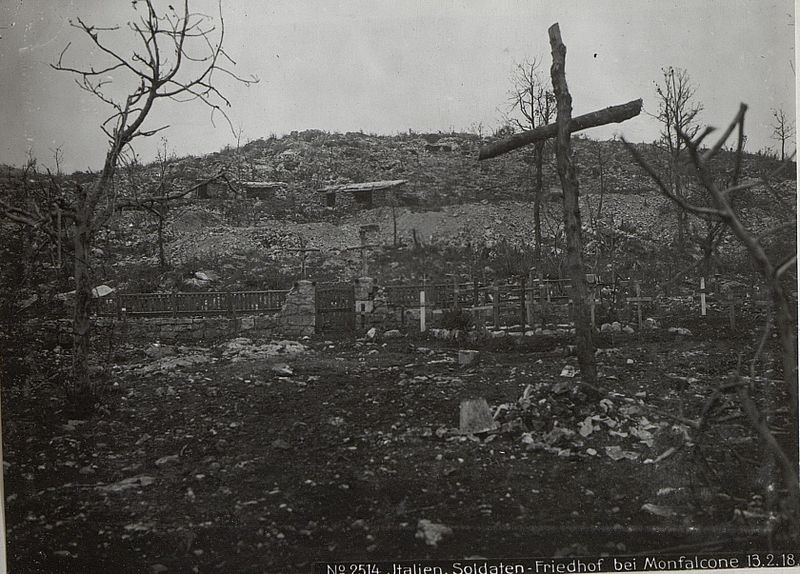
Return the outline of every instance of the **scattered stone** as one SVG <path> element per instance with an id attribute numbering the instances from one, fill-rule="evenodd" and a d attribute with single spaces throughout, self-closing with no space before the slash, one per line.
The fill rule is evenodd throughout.
<path id="1" fill-rule="evenodd" d="M 624 451 L 621 447 L 617 446 L 606 446 L 605 450 L 608 457 L 615 461 L 623 460 L 621 459 L 635 460 L 639 458 L 639 453 L 631 451 Z"/>
<path id="2" fill-rule="evenodd" d="M 377 335 L 377 330 L 374 326 L 367 331 L 366 335 L 366 339 L 371 341 L 376 339 Z"/>
<path id="3" fill-rule="evenodd" d="M 203 281 L 193 277 L 189 279 L 184 281 L 184 286 L 197 288 L 202 289 L 209 285 L 209 281 Z"/>
<path id="4" fill-rule="evenodd" d="M 677 514 L 671 507 L 667 506 L 651 504 L 652 503 L 646 503 L 640 508 L 644 511 L 657 516 L 667 518 L 676 516 Z"/>
<path id="5" fill-rule="evenodd" d="M 23 310 L 31 306 L 39 300 L 38 294 L 33 294 L 33 295 L 17 304 L 19 309 Z"/>
<path id="6" fill-rule="evenodd" d="M 592 418 L 591 416 L 587 416 L 579 425 L 579 434 L 584 437 L 588 437 L 595 430 Z"/>
<path id="7" fill-rule="evenodd" d="M 479 433 L 494 430 L 498 425 L 494 420 L 488 404 L 485 398 L 462 400 L 460 406 L 460 421 L 459 430 L 462 435 Z"/>
<path id="8" fill-rule="evenodd" d="M 288 364 L 284 363 L 278 363 L 271 367 L 272 371 L 281 375 L 287 375 L 289 376 L 294 374 L 293 370 Z"/>
<path id="9" fill-rule="evenodd" d="M 611 329 L 613 333 L 619 333 L 622 331 L 622 327 L 620 322 L 616 321 L 611 324 Z"/>
<path id="10" fill-rule="evenodd" d="M 658 327 L 658 322 L 653 318 L 646 318 L 644 322 L 644 327 L 650 329 L 654 329 Z"/>
<path id="11" fill-rule="evenodd" d="M 612 332 L 612 325 L 609 323 L 604 323 L 601 325 L 600 332 L 603 333 L 608 333 Z"/>
<path id="12" fill-rule="evenodd" d="M 195 278 L 201 281 L 207 282 L 211 282 L 219 280 L 220 276 L 213 271 L 198 271 L 193 274 Z"/>
<path id="13" fill-rule="evenodd" d="M 94 287 L 92 290 L 92 297 L 96 298 L 100 298 L 105 297 L 116 291 L 114 289 L 105 284 Z"/>
<path id="14" fill-rule="evenodd" d="M 622 328 L 622 332 L 623 332 L 630 335 L 635 333 L 635 330 L 631 327 L 628 325 L 627 325 Z"/>
<path id="15" fill-rule="evenodd" d="M 273 441 L 272 440 L 271 447 L 279 449 L 286 450 L 291 448 L 290 444 L 285 440 L 280 438 Z"/>
<path id="16" fill-rule="evenodd" d="M 435 547 L 442 541 L 445 536 L 452 535 L 453 530 L 445 525 L 436 523 L 426 519 L 419 519 L 417 527 L 416 538 L 423 540 L 427 545 Z"/>
<path id="17" fill-rule="evenodd" d="M 81 468 L 79 471 L 80 474 L 85 475 L 95 474 L 95 470 L 94 469 L 91 465 L 87 465 L 87 466 Z"/>
<path id="18" fill-rule="evenodd" d="M 309 349 L 304 345 L 296 341 L 287 340 L 273 341 L 263 344 L 254 343 L 250 338 L 240 337 L 225 343 L 222 347 L 222 356 L 233 361 L 267 358 L 288 355 L 305 353 Z"/>
<path id="19" fill-rule="evenodd" d="M 575 377 L 578 372 L 575 366 L 569 364 L 564 366 L 559 376 L 571 378 Z"/>
<path id="20" fill-rule="evenodd" d="M 162 345 L 158 343 L 154 343 L 149 346 L 145 351 L 145 355 L 152 359 L 159 359 L 166 356 L 174 355 L 175 351 L 174 347 L 167 345 Z"/>
<path id="21" fill-rule="evenodd" d="M 683 336 L 690 336 L 693 334 L 692 333 L 689 329 L 680 327 L 670 327 L 668 330 L 669 333 L 674 333 Z"/>
<path id="22" fill-rule="evenodd" d="M 119 492 L 133 488 L 139 488 L 149 486 L 155 482 L 155 478 L 145 475 L 137 475 L 139 476 L 130 477 L 111 484 L 97 487 L 101 492 Z"/>
<path id="23" fill-rule="evenodd" d="M 158 563 L 150 565 L 149 570 L 151 574 L 160 574 L 169 570 L 165 565 Z"/>
<path id="24" fill-rule="evenodd" d="M 475 350 L 458 350 L 458 361 L 459 365 L 464 366 L 472 365 L 476 363 L 479 357 L 479 352 Z"/>
<path id="25" fill-rule="evenodd" d="M 179 455 L 167 455 L 156 460 L 155 465 L 159 467 L 165 466 L 169 464 L 176 463 L 179 461 Z"/>
<path id="26" fill-rule="evenodd" d="M 168 372 L 180 368 L 190 367 L 211 362 L 212 358 L 207 354 L 182 354 L 179 356 L 166 356 L 159 358 L 153 358 L 150 362 L 134 368 L 138 374 L 145 374 L 155 372 Z M 165 390 L 162 388 L 162 395 Z"/>
<path id="27" fill-rule="evenodd" d="M 383 333 L 383 338 L 386 339 L 398 338 L 402 336 L 401 332 L 400 331 L 396 329 L 392 329 L 387 331 Z"/>

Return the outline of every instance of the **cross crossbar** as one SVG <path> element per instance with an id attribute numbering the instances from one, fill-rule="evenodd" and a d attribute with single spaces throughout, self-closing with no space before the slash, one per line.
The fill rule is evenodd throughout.
<path id="1" fill-rule="evenodd" d="M 620 105 L 612 106 L 573 118 L 569 121 L 568 128 L 571 133 L 612 123 L 621 123 L 640 114 L 642 106 L 642 99 L 638 99 Z M 482 160 L 489 159 L 537 142 L 556 137 L 558 130 L 557 123 L 552 123 L 534 129 L 515 134 L 505 139 L 481 147 L 478 159 Z"/>
<path id="2" fill-rule="evenodd" d="M 380 247 L 380 244 L 370 244 L 362 243 L 361 245 L 352 247 L 347 247 L 343 250 L 347 251 L 356 250 L 360 250 L 361 261 L 362 265 L 361 276 L 366 278 L 368 271 L 367 263 L 365 255 L 365 250 L 368 249 Z"/>

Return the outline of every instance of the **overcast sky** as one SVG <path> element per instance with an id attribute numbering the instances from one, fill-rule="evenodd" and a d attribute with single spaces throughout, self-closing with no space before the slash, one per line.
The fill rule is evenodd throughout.
<path id="1" fill-rule="evenodd" d="M 550 62 L 547 27 L 558 21 L 567 50 L 567 76 L 576 114 L 642 97 L 646 112 L 657 112 L 654 85 L 666 65 L 685 68 L 698 87 L 697 98 L 704 104 L 703 123 L 721 127 L 733 117 L 741 101 L 750 105 L 747 124 L 750 152 L 771 144 L 771 108 L 781 108 L 795 115 L 795 21 L 793 0 L 598 1 L 357 0 L 251 1 L 224 2 L 227 51 L 237 63 L 237 73 L 257 76 L 261 82 L 248 88 L 221 78 L 218 85 L 233 104 L 228 114 L 245 141 L 310 128 L 390 134 L 405 131 L 465 131 L 479 123 L 490 130 L 499 126 L 507 106 L 513 64 L 531 57 L 544 57 L 546 78 Z M 0 134 L 0 163 L 22 164 L 29 147 L 42 163 L 52 165 L 52 149 L 61 146 L 66 171 L 100 167 L 105 154 L 105 138 L 98 126 L 109 110 L 80 90 L 68 75 L 49 68 L 70 41 L 69 63 L 86 65 L 102 62 L 68 20 L 77 16 L 97 25 L 124 24 L 135 15 L 130 1 L 95 0 L 0 0 Z M 236 141 L 225 121 L 212 122 L 208 111 L 198 106 L 165 102 L 152 114 L 151 128 L 168 122 L 168 147 L 179 155 L 210 153 Z M 635 141 L 653 141 L 658 135 L 658 122 L 644 114 L 624 124 L 587 131 L 592 138 L 607 138 L 618 132 Z M 135 147 L 146 160 L 152 159 L 159 137 Z"/>

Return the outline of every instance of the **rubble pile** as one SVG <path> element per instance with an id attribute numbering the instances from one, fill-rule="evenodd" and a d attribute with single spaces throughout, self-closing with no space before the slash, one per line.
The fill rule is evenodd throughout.
<path id="1" fill-rule="evenodd" d="M 257 343 L 248 338 L 240 337 L 224 343 L 221 348 L 222 358 L 234 361 L 258 359 L 269 359 L 278 357 L 291 356 L 309 351 L 306 346 L 296 341 L 287 340 L 271 341 L 267 343 Z"/>
<path id="2" fill-rule="evenodd" d="M 530 450 L 547 452 L 562 457 L 585 456 L 606 456 L 615 461 L 628 460 L 648 464 L 659 462 L 672 455 L 682 444 L 691 444 L 688 425 L 663 421 L 646 404 L 643 397 L 632 398 L 613 392 L 596 402 L 589 399 L 584 389 L 571 381 L 561 381 L 553 384 L 528 385 L 520 398 L 515 402 L 495 406 L 494 418 L 499 424 L 498 433 L 515 433 Z"/>

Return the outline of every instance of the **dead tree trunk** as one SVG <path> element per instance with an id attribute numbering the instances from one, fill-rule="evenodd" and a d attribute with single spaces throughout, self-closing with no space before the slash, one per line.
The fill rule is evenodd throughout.
<path id="1" fill-rule="evenodd" d="M 536 174 L 534 204 L 534 226 L 535 248 L 535 259 L 537 272 L 541 277 L 542 261 L 542 244 L 541 221 L 541 207 L 543 192 L 543 168 L 544 142 L 537 142 L 535 146 L 535 164 Z"/>
<path id="2" fill-rule="evenodd" d="M 160 212 L 158 212 L 158 232 L 157 236 L 158 248 L 159 266 L 162 270 L 167 268 L 167 264 L 166 259 L 164 245 L 164 215 Z"/>
<path id="3" fill-rule="evenodd" d="M 89 263 L 92 241 L 92 212 L 86 190 L 79 185 L 76 215 L 73 230 L 74 263 L 73 268 L 75 283 L 75 305 L 73 317 L 73 357 L 72 380 L 65 382 L 65 389 L 69 404 L 73 407 L 82 408 L 91 408 L 92 404 L 85 404 L 92 401 L 95 395 L 89 375 L 88 361 L 90 350 L 91 318 L 91 283 Z"/>
<path id="4" fill-rule="evenodd" d="M 562 41 L 558 24 L 555 24 L 548 29 L 553 61 L 551 68 L 551 76 L 557 103 L 557 135 L 556 144 L 557 167 L 563 193 L 564 226 L 567 246 L 566 261 L 567 273 L 571 283 L 571 296 L 573 307 L 577 351 L 582 381 L 593 385 L 597 378 L 591 327 L 590 311 L 587 303 L 588 293 L 582 255 L 581 218 L 579 204 L 579 186 L 574 164 L 571 157 L 571 125 L 572 99 L 568 89 L 565 74 L 566 47 Z"/>

